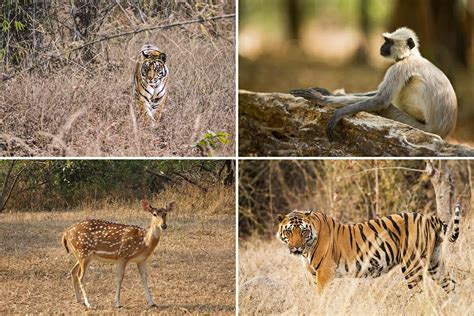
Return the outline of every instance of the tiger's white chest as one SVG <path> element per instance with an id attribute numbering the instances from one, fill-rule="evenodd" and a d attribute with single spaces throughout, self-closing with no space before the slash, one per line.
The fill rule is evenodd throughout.
<path id="1" fill-rule="evenodd" d="M 146 109 L 148 113 L 151 117 L 154 117 L 155 113 L 158 111 L 158 107 L 166 92 L 166 86 L 163 80 L 161 80 L 156 84 L 149 84 L 146 88 L 147 94 L 148 92 L 149 98 L 145 99 L 145 103 Z"/>

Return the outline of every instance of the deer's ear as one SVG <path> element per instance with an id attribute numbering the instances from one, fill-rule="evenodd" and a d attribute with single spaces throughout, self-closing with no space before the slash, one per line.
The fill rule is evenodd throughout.
<path id="1" fill-rule="evenodd" d="M 145 200 L 141 200 L 142 208 L 146 211 L 150 211 L 150 206 L 147 200 L 143 199 Z"/>
<path id="2" fill-rule="evenodd" d="M 173 201 L 171 202 L 170 202 L 166 208 L 166 211 L 169 212 L 174 211 L 176 208 L 176 203 L 177 202 Z"/>

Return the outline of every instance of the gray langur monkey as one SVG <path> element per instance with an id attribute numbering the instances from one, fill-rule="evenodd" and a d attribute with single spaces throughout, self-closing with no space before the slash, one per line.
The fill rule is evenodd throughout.
<path id="1" fill-rule="evenodd" d="M 392 33 L 383 33 L 385 41 L 380 50 L 380 54 L 384 57 L 392 59 L 396 61 L 386 72 L 383 80 L 376 91 L 364 93 L 341 95 L 334 95 L 324 88 L 297 89 L 289 91 L 292 95 L 310 100 L 322 105 L 334 105 L 338 108 L 329 120 L 326 131 L 329 141 L 333 141 L 333 131 L 338 122 L 344 117 L 361 111 L 372 112 L 384 117 L 407 124 L 427 132 L 433 133 L 445 138 L 454 130 L 457 118 L 457 102 L 454 90 L 449 80 L 445 74 L 420 54 L 418 39 L 415 32 L 403 26 Z"/>

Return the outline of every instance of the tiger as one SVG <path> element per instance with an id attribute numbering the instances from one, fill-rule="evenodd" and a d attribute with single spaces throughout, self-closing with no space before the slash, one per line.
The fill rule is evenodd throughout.
<path id="1" fill-rule="evenodd" d="M 134 73 L 134 96 L 141 113 L 145 112 L 152 121 L 159 121 L 165 104 L 167 93 L 167 86 L 169 70 L 166 64 L 167 55 L 154 45 L 146 44 L 140 50 Z"/>
<path id="2" fill-rule="evenodd" d="M 396 266 L 400 265 L 409 289 L 413 289 L 422 279 L 426 271 L 434 281 L 448 293 L 455 289 L 456 283 L 450 276 L 446 269 L 442 254 L 442 242 L 446 235 L 447 225 L 436 215 L 429 216 L 414 212 L 397 214 L 381 217 L 362 223 L 344 225 L 336 222 L 333 218 L 321 212 L 295 210 L 286 215 L 278 214 L 279 224 L 277 238 L 289 248 L 290 254 L 302 257 L 304 265 L 311 275 L 316 287 L 317 293 L 322 293 L 325 286 L 329 284 L 336 277 L 349 276 L 361 278 L 374 278 L 388 272 Z M 457 204 L 454 211 L 452 231 L 448 241 L 455 242 L 459 235 L 461 205 Z"/>

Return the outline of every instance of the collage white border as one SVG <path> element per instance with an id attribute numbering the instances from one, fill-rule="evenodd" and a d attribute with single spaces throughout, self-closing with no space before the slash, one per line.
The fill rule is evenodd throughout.
<path id="1" fill-rule="evenodd" d="M 239 270 L 238 266 L 239 260 L 239 219 L 238 221 L 239 207 L 238 203 L 239 201 L 238 191 L 239 181 L 239 162 L 247 160 L 426 160 L 430 159 L 439 160 L 474 160 L 474 157 L 239 157 L 239 138 L 238 136 L 239 126 L 238 96 L 239 92 L 239 58 L 238 54 L 239 42 L 239 0 L 236 0 L 235 33 L 235 66 L 234 70 L 235 90 L 235 108 L 234 112 L 235 116 L 234 147 L 234 156 L 224 157 L 173 157 L 169 156 L 163 157 L 68 157 L 2 157 L 1 160 L 233 160 L 235 167 L 235 175 L 234 179 L 235 187 L 235 263 L 235 315 L 239 315 Z"/>

